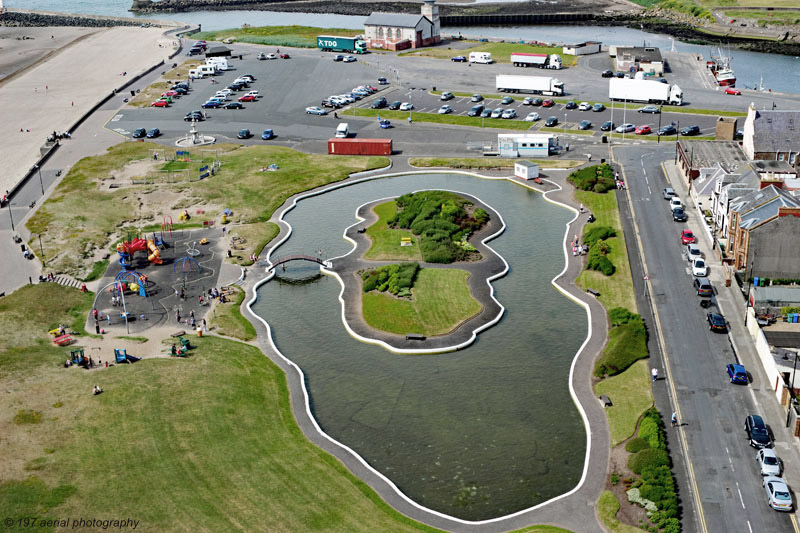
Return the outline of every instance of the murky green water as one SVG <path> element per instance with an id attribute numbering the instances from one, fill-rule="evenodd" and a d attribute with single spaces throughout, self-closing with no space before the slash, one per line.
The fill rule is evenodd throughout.
<path id="1" fill-rule="evenodd" d="M 404 356 L 353 340 L 343 328 L 338 300 L 339 282 L 329 276 L 304 286 L 270 282 L 261 287 L 254 310 L 271 324 L 277 347 L 305 371 L 314 414 L 323 430 L 353 449 L 415 501 L 427 507 L 470 521 L 505 515 L 529 507 L 572 489 L 580 478 L 584 461 L 586 432 L 568 391 L 568 369 L 587 332 L 585 311 L 553 289 L 549 282 L 563 267 L 562 239 L 570 213 L 543 200 L 539 195 L 507 182 L 496 182 L 463 176 L 430 174 L 375 180 L 301 201 L 287 218 L 295 233 L 276 255 L 291 251 L 322 252 L 327 258 L 343 254 L 352 246 L 341 238 L 344 228 L 354 223 L 354 211 L 364 202 L 427 188 L 449 189 L 475 195 L 501 213 L 508 227 L 504 234 L 490 243 L 512 265 L 509 275 L 495 282 L 497 298 L 507 308 L 503 321 L 480 335 L 476 343 L 462 351 L 438 355 Z M 316 270 L 311 263 L 296 262 L 287 267 L 287 275 L 302 276 Z"/>

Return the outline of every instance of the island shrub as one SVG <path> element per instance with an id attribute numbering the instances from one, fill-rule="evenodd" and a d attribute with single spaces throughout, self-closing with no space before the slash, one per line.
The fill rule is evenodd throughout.
<path id="1" fill-rule="evenodd" d="M 637 474 L 642 474 L 644 469 L 650 467 L 650 468 L 670 465 L 669 456 L 665 450 L 649 448 L 631 455 L 628 461 L 628 466 L 630 470 Z"/>
<path id="2" fill-rule="evenodd" d="M 616 189 L 616 183 L 612 169 L 608 164 L 602 164 L 583 168 L 573 172 L 569 175 L 568 179 L 576 188 L 587 191 L 591 191 L 602 194 L 611 189 Z"/>
<path id="3" fill-rule="evenodd" d="M 603 273 L 604 275 L 609 276 L 613 275 L 615 271 L 615 267 L 609 258 L 603 252 L 603 247 L 599 243 L 590 248 L 587 264 L 587 269 L 599 271 Z"/>
<path id="4" fill-rule="evenodd" d="M 631 453 L 635 453 L 650 447 L 649 443 L 646 439 L 639 437 L 633 437 L 627 442 L 625 446 L 625 450 Z"/>
<path id="5" fill-rule="evenodd" d="M 473 204 L 457 194 L 444 191 L 424 191 L 416 193 L 411 193 L 398 197 L 395 201 L 399 211 L 387 222 L 390 228 L 408 229 L 420 237 L 419 246 L 424 260 L 428 262 L 448 264 L 457 261 L 466 259 L 472 254 L 476 253 L 474 247 L 465 245 L 464 238 L 484 225 L 489 219 L 488 213 L 482 209 L 475 209 L 471 215 L 467 208 Z"/>
<path id="6" fill-rule="evenodd" d="M 583 242 L 591 247 L 598 242 L 616 236 L 616 232 L 614 228 L 609 226 L 592 226 L 584 233 Z"/>
<path id="7" fill-rule="evenodd" d="M 662 449 L 666 448 L 663 422 L 657 409 L 653 407 L 645 411 L 639 428 L 638 435 L 641 439 L 646 440 L 651 448 Z"/>
<path id="8" fill-rule="evenodd" d="M 612 327 L 618 326 L 620 325 L 629 323 L 629 322 L 638 320 L 641 318 L 640 315 L 630 312 L 629 310 L 622 307 L 617 307 L 610 310 L 608 314 Z"/>
<path id="9" fill-rule="evenodd" d="M 615 326 L 609 331 L 609 339 L 603 354 L 595 366 L 595 375 L 599 377 L 620 374 L 638 360 L 648 357 L 647 342 L 647 332 L 643 321 L 639 315 L 631 313 L 626 322 Z M 616 316 L 622 315 L 621 311 L 615 310 Z"/>
<path id="10" fill-rule="evenodd" d="M 414 281 L 419 270 L 419 264 L 415 262 L 402 263 L 389 265 L 367 271 L 362 274 L 363 286 L 364 293 L 374 290 L 381 292 L 389 292 L 398 296 L 410 296 Z"/>

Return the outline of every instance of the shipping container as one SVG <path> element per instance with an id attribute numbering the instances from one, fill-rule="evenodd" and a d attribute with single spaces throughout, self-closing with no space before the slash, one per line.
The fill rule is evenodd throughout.
<path id="1" fill-rule="evenodd" d="M 336 155 L 392 155 L 392 139 L 386 139 L 339 138 L 331 138 L 328 142 L 328 153 Z"/>

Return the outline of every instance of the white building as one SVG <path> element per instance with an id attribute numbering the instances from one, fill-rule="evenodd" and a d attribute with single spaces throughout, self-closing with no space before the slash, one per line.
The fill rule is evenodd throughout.
<path id="1" fill-rule="evenodd" d="M 379 48 L 391 50 L 399 50 L 429 46 L 441 42 L 440 23 L 438 8 L 435 4 L 435 0 L 426 0 L 422 6 L 420 15 L 374 12 L 364 21 L 366 38 L 369 48 Z"/>
<path id="2" fill-rule="evenodd" d="M 550 134 L 498 134 L 498 152 L 501 157 L 534 157 L 545 158 L 557 150 L 558 139 Z"/>

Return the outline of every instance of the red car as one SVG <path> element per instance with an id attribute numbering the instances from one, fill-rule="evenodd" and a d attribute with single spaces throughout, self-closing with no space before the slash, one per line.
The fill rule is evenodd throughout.
<path id="1" fill-rule="evenodd" d="M 555 103 L 553 100 L 549 99 L 545 99 L 542 103 L 542 107 L 551 107 L 555 105 Z"/>
<path id="2" fill-rule="evenodd" d="M 742 95 L 741 90 L 734 88 L 730 87 L 726 87 L 724 91 L 726 93 L 724 94 L 735 95 Z"/>
<path id="3" fill-rule="evenodd" d="M 283 59 L 289 59 L 290 57 L 290 55 L 285 53 L 282 54 L 281 53 L 279 57 Z"/>
<path id="4" fill-rule="evenodd" d="M 636 135 L 644 135 L 649 134 L 651 133 L 651 129 L 649 125 L 644 125 L 636 127 L 635 132 Z"/>
<path id="5" fill-rule="evenodd" d="M 681 233 L 681 241 L 683 245 L 692 244 L 698 242 L 692 231 L 688 229 L 684 229 Z"/>
<path id="6" fill-rule="evenodd" d="M 168 107 L 168 102 L 164 100 L 159 100 L 154 102 L 150 105 L 153 107 Z"/>
<path id="7" fill-rule="evenodd" d="M 250 102 L 257 101 L 257 100 L 256 96 L 252 95 L 246 95 L 241 97 L 240 98 L 239 96 L 238 101 L 243 102 Z"/>
<path id="8" fill-rule="evenodd" d="M 167 96 L 172 97 L 177 97 L 181 95 L 177 92 L 172 90 L 166 92 L 161 95 L 163 97 Z"/>

